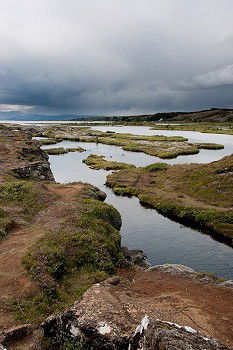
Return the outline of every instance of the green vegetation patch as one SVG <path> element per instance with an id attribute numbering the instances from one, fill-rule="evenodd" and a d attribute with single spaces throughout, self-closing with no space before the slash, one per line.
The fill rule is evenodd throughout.
<path id="1" fill-rule="evenodd" d="M 233 212 L 221 212 L 215 209 L 204 209 L 187 206 L 179 205 L 167 199 L 159 198 L 155 196 L 151 196 L 146 194 L 141 194 L 143 195 L 139 195 L 139 200 L 141 204 L 150 206 L 154 208 L 166 216 L 173 218 L 178 219 L 182 222 L 189 224 L 191 223 L 196 225 L 200 228 L 208 228 L 216 232 L 220 231 L 225 235 L 230 227 L 233 232 Z"/>
<path id="2" fill-rule="evenodd" d="M 189 123 L 187 124 L 168 124 L 164 125 L 160 124 L 155 125 L 150 129 L 153 130 L 174 130 L 179 131 L 177 130 L 184 131 L 195 131 L 205 133 L 220 134 L 224 134 L 233 135 L 233 126 L 230 122 L 230 125 L 229 123 L 225 125 L 224 123 L 220 124 L 213 125 L 213 123 Z"/>
<path id="3" fill-rule="evenodd" d="M 119 228 L 121 223 L 120 215 L 116 209 L 104 203 L 95 200 L 83 199 L 77 204 L 77 208 L 72 208 L 68 213 L 61 229 L 48 232 L 31 247 L 24 259 L 24 263 L 31 276 L 39 282 L 43 290 L 50 292 L 56 290 L 56 284 L 70 271 L 75 268 L 79 270 L 84 267 L 89 267 L 109 273 L 115 272 L 115 266 L 121 256 L 120 239 L 120 235 L 114 226 Z"/>
<path id="4" fill-rule="evenodd" d="M 97 169 L 112 170 L 127 169 L 131 168 L 135 168 L 135 166 L 134 165 L 121 162 L 111 161 L 107 161 L 104 156 L 99 156 L 92 154 L 87 157 L 87 158 L 83 160 L 83 164 L 84 163 L 90 167 L 92 169 Z"/>
<path id="5" fill-rule="evenodd" d="M 12 205 L 20 205 L 24 211 L 25 217 L 29 218 L 35 214 L 39 210 L 43 207 L 43 203 L 39 199 L 39 194 L 33 182 L 25 181 L 11 181 L 13 182 L 0 183 L 0 204 L 5 206 Z"/>
<path id="6" fill-rule="evenodd" d="M 82 148 L 83 147 L 77 147 L 75 148 L 67 148 L 65 149 L 69 152 L 84 152 L 87 150 Z"/>
<path id="7" fill-rule="evenodd" d="M 39 289 L 37 292 L 20 299 L 15 299 L 10 302 L 15 313 L 15 317 L 22 322 L 40 322 L 45 316 L 70 306 L 81 297 L 84 292 L 92 285 L 105 279 L 110 275 L 116 272 L 116 266 L 122 258 L 121 245 L 121 240 L 119 230 L 121 226 L 121 218 L 119 212 L 112 206 L 93 199 L 82 198 L 78 197 L 75 205 L 68 209 L 59 229 L 48 231 L 32 246 L 28 250 L 23 259 L 23 262 L 28 272 L 33 279 L 37 281 Z"/>
<path id="8" fill-rule="evenodd" d="M 14 220 L 9 217 L 4 211 L 4 210 L 0 208 L 0 240 L 4 238 L 7 234 L 10 229 L 14 226 Z"/>
<path id="9" fill-rule="evenodd" d="M 153 172 L 166 170 L 169 166 L 169 165 L 165 163 L 161 163 L 157 162 L 159 163 L 154 163 L 149 165 L 142 169 L 146 170 L 144 171 Z"/>
<path id="10" fill-rule="evenodd" d="M 123 196 L 131 197 L 135 195 L 136 197 L 140 192 L 139 190 L 135 188 L 125 187 L 115 187 L 114 186 L 113 191 L 116 195 Z"/>
<path id="11" fill-rule="evenodd" d="M 89 288 L 94 284 L 103 281 L 110 276 L 104 271 L 94 269 L 90 267 L 84 267 L 79 270 L 74 269 L 67 274 L 61 283 L 57 285 L 56 293 L 52 295 L 43 290 L 36 293 L 33 293 L 23 298 L 12 298 L 9 303 L 14 315 L 15 320 L 21 322 L 26 323 L 31 322 L 39 324 L 43 321 L 45 317 L 59 311 L 63 310 L 72 306 L 86 291 Z"/>
<path id="12" fill-rule="evenodd" d="M 173 136 L 155 135 L 150 136 L 142 135 L 136 135 L 128 133 L 114 133 L 106 132 L 105 134 L 109 133 L 106 136 L 113 138 L 120 139 L 134 140 L 149 141 L 157 141 L 182 142 L 187 141 L 188 139 L 181 136 Z M 105 135 L 100 135 L 101 137 Z"/>
<path id="13" fill-rule="evenodd" d="M 62 141 L 62 139 L 54 139 L 48 138 L 46 139 L 40 139 L 39 142 L 41 145 L 51 145 L 56 144 Z"/>
<path id="14" fill-rule="evenodd" d="M 54 148 L 46 149 L 46 152 L 50 155 L 59 155 L 64 154 L 69 152 L 65 149 L 66 148 L 60 147 L 58 148 Z"/>
<path id="15" fill-rule="evenodd" d="M 215 150 L 224 149 L 224 145 L 212 143 L 196 143 L 195 145 L 200 149 L 204 149 Z"/>
<path id="16" fill-rule="evenodd" d="M 165 215 L 192 226 L 215 233 L 223 235 L 225 237 L 233 237 L 233 199 L 232 195 L 233 191 L 233 156 L 230 156 L 209 164 L 188 164 L 164 166 L 160 163 L 143 168 L 138 168 L 127 170 L 121 170 L 108 176 L 106 183 L 117 195 L 135 195 L 139 197 L 141 203 L 153 207 Z"/>

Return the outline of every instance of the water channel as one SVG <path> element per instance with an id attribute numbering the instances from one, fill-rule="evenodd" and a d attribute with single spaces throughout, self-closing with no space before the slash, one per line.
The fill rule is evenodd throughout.
<path id="1" fill-rule="evenodd" d="M 63 141 L 55 146 L 43 146 L 43 148 L 64 147 L 82 147 L 87 150 L 83 153 L 75 152 L 57 156 L 52 154 L 49 158 L 52 171 L 57 182 L 64 183 L 78 181 L 90 183 L 106 192 L 107 196 L 106 203 L 112 204 L 121 214 L 123 223 L 121 228 L 122 244 L 127 246 L 132 249 L 142 249 L 147 255 L 149 262 L 153 265 L 167 263 L 177 263 L 189 266 L 198 271 L 206 271 L 211 272 L 221 277 L 229 278 L 233 278 L 233 252 L 232 248 L 225 244 L 217 241 L 211 237 L 198 231 L 187 227 L 169 219 L 163 216 L 153 209 L 146 209 L 140 205 L 137 198 L 118 197 L 110 189 L 105 186 L 106 177 L 109 172 L 102 170 L 94 170 L 87 167 L 82 161 L 85 158 L 90 154 L 104 155 L 109 160 L 120 161 L 134 164 L 137 166 L 145 166 L 162 160 L 161 159 L 141 153 L 130 152 L 122 150 L 120 147 L 101 144 Z M 174 135 L 187 137 L 190 142 L 210 142 L 221 143 L 226 147 L 222 150 L 201 150 L 198 155 L 183 156 L 170 160 L 164 160 L 168 164 L 199 162 L 197 163 L 206 163 L 220 159 L 224 156 L 233 153 L 233 136 L 225 135 L 206 134 L 197 132 L 183 131 L 151 130 L 147 127 L 129 127 L 95 126 L 93 129 L 104 131 L 110 130 L 112 131 L 146 135 Z"/>

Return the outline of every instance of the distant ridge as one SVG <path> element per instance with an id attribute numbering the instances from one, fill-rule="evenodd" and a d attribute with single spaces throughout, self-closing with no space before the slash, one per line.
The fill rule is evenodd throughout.
<path id="1" fill-rule="evenodd" d="M 177 121 L 200 122 L 233 122 L 233 109 L 225 108 L 211 108 L 213 109 L 206 110 L 186 112 L 161 112 L 153 114 L 128 115 L 120 116 L 114 115 L 116 116 L 101 115 L 103 116 L 91 115 L 63 114 L 58 115 L 32 114 L 21 112 L 0 112 L 0 120 L 6 120 L 20 121 L 18 120 L 31 121 L 77 121 L 89 119 L 94 120 L 115 120 L 128 122 L 153 121 Z"/>
<path id="2" fill-rule="evenodd" d="M 206 110 L 187 112 L 168 112 L 151 114 L 139 115 L 126 116 L 116 117 L 110 117 L 113 119 L 119 120 L 127 122 L 140 122 L 144 121 L 148 122 L 153 121 L 171 121 L 195 122 L 233 122 L 233 109 L 217 108 L 211 108 L 213 109 Z"/>

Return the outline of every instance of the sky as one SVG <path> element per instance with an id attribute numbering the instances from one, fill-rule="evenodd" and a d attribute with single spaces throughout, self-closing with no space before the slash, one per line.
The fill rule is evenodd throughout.
<path id="1" fill-rule="evenodd" d="M 148 113 L 167 111 L 190 111 L 215 107 L 233 108 L 233 0 L 44 0 L 0 0 L 0 111 L 22 111 L 26 113 L 37 113 L 60 114 L 67 113 L 101 115 L 116 115 Z"/>

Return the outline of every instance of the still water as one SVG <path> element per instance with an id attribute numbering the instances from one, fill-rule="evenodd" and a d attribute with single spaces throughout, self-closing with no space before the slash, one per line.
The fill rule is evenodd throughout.
<path id="1" fill-rule="evenodd" d="M 118 209 L 121 214 L 123 223 L 121 231 L 122 237 L 122 244 L 127 246 L 132 249 L 142 249 L 147 255 L 149 262 L 153 265 L 167 263 L 177 263 L 186 265 L 191 267 L 198 271 L 207 271 L 212 272 L 219 276 L 227 278 L 233 278 L 233 250 L 228 246 L 215 240 L 209 236 L 168 219 L 158 213 L 153 209 L 146 209 L 140 205 L 137 198 L 118 197 L 110 189 L 105 186 L 106 177 L 110 172 L 102 170 L 94 170 L 87 167 L 82 161 L 85 158 L 90 154 L 105 155 L 106 159 L 110 160 L 127 162 L 139 166 L 144 166 L 161 160 L 161 159 L 140 153 L 124 151 L 119 147 L 101 144 L 63 141 L 56 145 L 46 146 L 42 148 L 65 147 L 75 147 L 80 146 L 87 150 L 82 153 L 75 152 L 62 155 L 49 157 L 52 171 L 57 182 L 64 183 L 75 181 L 80 181 L 90 183 L 106 192 L 107 196 L 106 202 Z M 205 163 L 219 159 L 226 155 L 233 153 L 233 137 L 226 135 L 212 135 L 193 132 L 153 131 L 143 127 L 96 127 L 95 125 L 94 129 L 109 130 L 120 132 L 129 132 L 137 134 L 152 135 L 159 134 L 187 136 L 191 142 L 213 142 L 225 144 L 225 150 L 202 150 L 198 155 L 184 156 L 171 160 L 165 160 L 168 164 L 198 162 Z"/>

